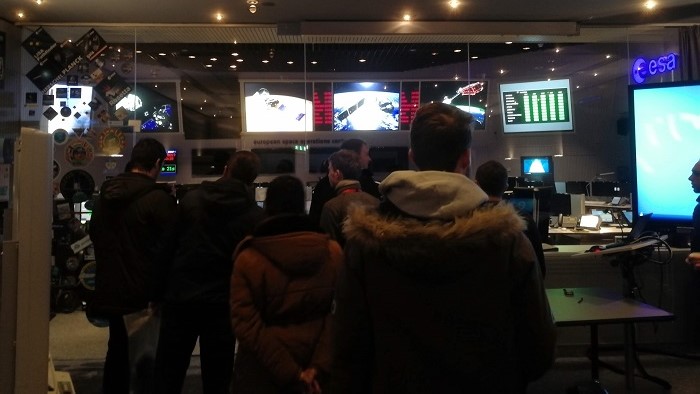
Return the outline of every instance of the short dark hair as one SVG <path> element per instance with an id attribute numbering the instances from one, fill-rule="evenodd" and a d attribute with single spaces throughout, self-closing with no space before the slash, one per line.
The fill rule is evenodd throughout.
<path id="1" fill-rule="evenodd" d="M 415 164 L 420 170 L 453 171 L 456 167 L 459 159 L 463 152 L 470 148 L 473 116 L 451 105 L 440 103 L 431 103 L 419 108 L 412 123 L 410 133 L 410 144 Z"/>
<path id="2" fill-rule="evenodd" d="M 491 160 L 484 163 L 477 168 L 475 176 L 475 180 L 483 191 L 490 196 L 501 197 L 507 188 L 508 186 L 508 175 L 506 167 L 499 162 Z"/>
<path id="3" fill-rule="evenodd" d="M 343 142 L 340 147 L 341 150 L 344 149 L 353 151 L 359 155 L 360 154 L 361 154 L 362 147 L 368 145 L 366 142 L 360 139 L 351 139 Z"/>
<path id="4" fill-rule="evenodd" d="M 267 189 L 264 206 L 266 213 L 270 216 L 287 213 L 292 213 L 301 214 L 305 213 L 305 191 L 303 183 L 297 178 L 291 175 L 283 175 L 277 177 L 271 181 Z"/>
<path id="5" fill-rule="evenodd" d="M 229 159 L 226 165 L 228 175 L 232 178 L 237 179 L 246 184 L 250 185 L 254 182 L 258 175 L 261 167 L 261 161 L 257 154 L 250 151 L 236 151 Z"/>
<path id="6" fill-rule="evenodd" d="M 346 149 L 342 149 L 333 153 L 329 158 L 329 163 L 332 164 L 333 168 L 340 171 L 344 179 L 358 180 L 362 172 L 359 156 L 356 152 Z"/>
<path id="7" fill-rule="evenodd" d="M 156 161 L 160 159 L 161 163 L 166 158 L 166 151 L 162 143 L 152 138 L 143 138 L 136 143 L 132 149 L 130 162 L 132 169 L 138 169 L 146 171 L 152 170 L 156 166 Z"/>

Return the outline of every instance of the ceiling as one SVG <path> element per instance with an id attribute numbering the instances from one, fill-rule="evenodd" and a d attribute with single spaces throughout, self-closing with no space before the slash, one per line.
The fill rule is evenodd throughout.
<path id="1" fill-rule="evenodd" d="M 201 103 L 206 100 L 213 114 L 240 116 L 239 78 L 264 73 L 274 79 L 283 73 L 400 73 L 410 73 L 430 67 L 444 67 L 476 60 L 507 59 L 524 52 L 551 51 L 554 47 L 575 46 L 586 43 L 625 43 L 632 35 L 637 42 L 659 40 L 659 28 L 700 23 L 700 4 L 693 0 L 658 0 L 659 5 L 652 11 L 646 10 L 640 1 L 618 0 L 544 0 L 528 2 L 510 0 L 464 1 L 455 9 L 449 8 L 447 0 L 357 0 L 347 3 L 313 0 L 259 1 L 256 13 L 249 12 L 246 0 L 202 0 L 198 1 L 126 0 L 91 3 L 81 0 L 21 0 L 2 0 L 1 18 L 31 32 L 41 25 L 58 41 L 78 38 L 94 27 L 111 46 L 105 59 L 120 60 L 120 50 L 135 52 L 136 79 L 178 78 L 188 91 L 181 103 L 203 113 L 208 111 Z M 411 21 L 402 20 L 405 13 L 410 13 Z M 23 19 L 16 16 L 20 10 L 24 13 Z"/>

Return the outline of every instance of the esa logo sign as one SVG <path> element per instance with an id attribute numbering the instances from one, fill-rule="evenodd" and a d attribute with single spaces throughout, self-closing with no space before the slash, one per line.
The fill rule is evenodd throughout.
<path id="1" fill-rule="evenodd" d="M 639 83 L 643 83 L 646 78 L 654 76 L 654 75 L 675 70 L 678 67 L 679 55 L 670 52 L 670 54 L 653 59 L 637 58 L 633 64 L 632 69 L 632 76 L 635 82 Z"/>

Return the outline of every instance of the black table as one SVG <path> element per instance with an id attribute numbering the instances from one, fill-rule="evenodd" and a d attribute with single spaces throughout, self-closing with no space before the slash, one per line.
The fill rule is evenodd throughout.
<path id="1" fill-rule="evenodd" d="M 598 324 L 624 324 L 624 330 L 625 380 L 627 393 L 635 393 L 634 377 L 635 369 L 638 367 L 643 377 L 670 389 L 670 384 L 664 380 L 648 375 L 638 362 L 634 334 L 634 323 L 649 321 L 669 321 L 675 318 L 673 314 L 658 308 L 630 298 L 623 297 L 619 292 L 598 288 L 558 288 L 546 290 L 555 325 L 563 327 L 589 325 L 591 329 L 591 348 L 592 378 L 597 381 L 600 362 L 598 358 Z"/>

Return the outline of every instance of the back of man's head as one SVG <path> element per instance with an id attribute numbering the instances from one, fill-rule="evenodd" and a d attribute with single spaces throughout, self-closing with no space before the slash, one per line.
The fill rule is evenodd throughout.
<path id="1" fill-rule="evenodd" d="M 271 181 L 267 189 L 264 205 L 265 212 L 270 216 L 281 214 L 301 214 L 305 213 L 305 190 L 302 182 L 297 178 L 291 175 L 283 175 L 277 177 Z"/>
<path id="2" fill-rule="evenodd" d="M 155 167 L 158 160 L 162 163 L 166 156 L 166 151 L 163 145 L 158 141 L 152 138 L 144 138 L 137 142 L 132 149 L 130 161 L 131 166 L 130 170 L 134 169 L 139 170 L 150 171 Z"/>
<path id="3" fill-rule="evenodd" d="M 340 147 L 341 150 L 350 150 L 358 154 L 358 156 L 361 152 L 363 146 L 367 145 L 368 144 L 364 141 L 360 139 L 351 139 L 343 142 Z"/>
<path id="4" fill-rule="evenodd" d="M 259 157 L 254 153 L 250 151 L 236 151 L 229 159 L 226 165 L 226 171 L 224 175 L 239 180 L 247 185 L 251 185 L 257 177 L 261 167 L 261 163 Z"/>
<path id="5" fill-rule="evenodd" d="M 430 170 L 453 172 L 457 166 L 458 161 L 464 152 L 470 148 L 472 123 L 473 119 L 471 115 L 453 106 L 442 103 L 429 103 L 418 110 L 412 123 L 410 134 L 411 140 L 410 144 L 414 162 L 421 171 Z"/>
<path id="6" fill-rule="evenodd" d="M 358 180 L 362 172 L 359 156 L 356 152 L 346 149 L 342 149 L 333 153 L 329 158 L 329 162 L 335 170 L 339 170 L 342 175 L 343 179 Z"/>
<path id="7" fill-rule="evenodd" d="M 496 197 L 501 198 L 508 186 L 508 178 L 507 169 L 501 163 L 491 160 L 484 163 L 477 168 L 475 176 L 475 180 L 484 192 L 491 197 Z"/>

